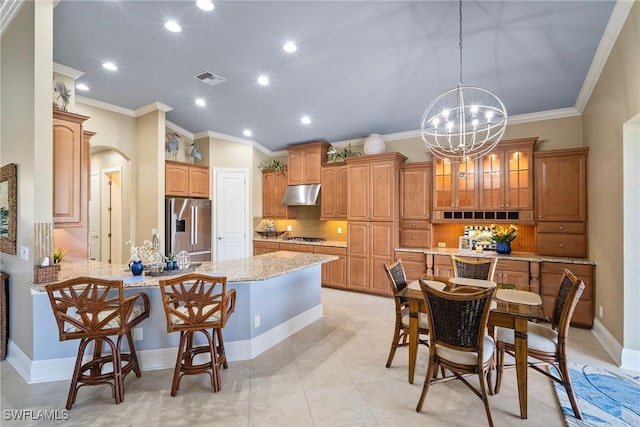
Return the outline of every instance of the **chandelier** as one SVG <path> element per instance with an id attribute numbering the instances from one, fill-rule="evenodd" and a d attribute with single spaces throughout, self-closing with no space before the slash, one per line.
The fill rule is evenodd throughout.
<path id="1" fill-rule="evenodd" d="M 478 87 L 463 85 L 462 72 L 462 0 L 459 0 L 459 54 L 460 70 L 458 86 L 438 96 L 427 108 L 422 118 L 421 127 L 421 135 L 430 153 L 438 158 L 456 161 L 464 161 L 471 160 L 489 153 L 498 143 L 503 135 L 507 124 L 507 114 L 505 106 L 495 94 L 488 90 Z"/>

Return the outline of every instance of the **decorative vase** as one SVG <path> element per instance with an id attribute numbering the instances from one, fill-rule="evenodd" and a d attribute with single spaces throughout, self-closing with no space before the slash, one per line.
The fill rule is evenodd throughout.
<path id="1" fill-rule="evenodd" d="M 136 260 L 138 261 L 134 261 L 129 264 L 130 266 L 131 271 L 134 276 L 141 275 L 143 271 L 144 267 L 141 260 Z"/>
<path id="2" fill-rule="evenodd" d="M 496 252 L 500 254 L 507 254 L 511 253 L 511 247 L 510 242 L 506 241 L 508 242 L 496 242 Z"/>
<path id="3" fill-rule="evenodd" d="M 365 155 L 378 154 L 385 152 L 386 146 L 384 139 L 378 134 L 372 134 L 368 137 L 367 137 L 364 143 L 363 150 Z"/>

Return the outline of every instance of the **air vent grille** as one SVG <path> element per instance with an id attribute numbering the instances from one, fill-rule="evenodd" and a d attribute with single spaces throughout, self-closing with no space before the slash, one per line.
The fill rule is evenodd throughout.
<path id="1" fill-rule="evenodd" d="M 226 81 L 226 79 L 222 77 L 212 73 L 208 71 L 205 71 L 193 76 L 197 79 L 201 81 L 206 84 L 213 86 L 222 82 Z"/>

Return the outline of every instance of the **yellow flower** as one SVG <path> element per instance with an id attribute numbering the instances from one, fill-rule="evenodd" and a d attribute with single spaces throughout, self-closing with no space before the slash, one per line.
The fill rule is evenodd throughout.
<path id="1" fill-rule="evenodd" d="M 518 227 L 511 223 L 508 227 L 492 224 L 491 227 L 493 230 L 492 235 L 492 239 L 496 242 L 509 242 L 514 240 L 517 236 L 518 231 Z"/>

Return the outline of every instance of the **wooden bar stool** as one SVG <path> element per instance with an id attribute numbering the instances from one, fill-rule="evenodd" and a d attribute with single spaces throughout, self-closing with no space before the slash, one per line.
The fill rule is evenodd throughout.
<path id="1" fill-rule="evenodd" d="M 81 277 L 54 284 L 45 285 L 58 326 L 60 341 L 80 339 L 80 342 L 66 406 L 69 411 L 75 402 L 78 389 L 85 385 L 109 384 L 112 389 L 112 394 L 117 404 L 124 400 L 124 378 L 132 371 L 140 378 L 141 373 L 131 332 L 134 327 L 149 316 L 149 300 L 147 294 L 141 293 L 125 298 L 122 280 L 108 280 L 86 277 Z M 83 364 L 83 359 L 86 348 L 92 342 L 94 343 L 92 359 Z M 121 353 L 122 341 L 126 335 L 130 353 Z M 110 352 L 102 354 L 104 343 L 110 348 Z M 109 336 L 118 336 L 115 343 Z M 110 370 L 105 370 L 105 366 L 110 366 Z"/>
<path id="2" fill-rule="evenodd" d="M 174 278 L 166 279 L 159 282 L 167 323 L 168 333 L 180 331 L 180 340 L 172 384 L 171 395 L 176 396 L 181 378 L 185 375 L 210 374 L 211 384 L 215 392 L 221 390 L 219 367 L 228 368 L 222 332 L 230 315 L 235 309 L 236 294 L 234 289 L 226 291 L 226 277 L 215 277 L 197 273 L 191 273 Z M 196 332 L 202 333 L 207 343 L 200 345 L 196 343 Z"/>

